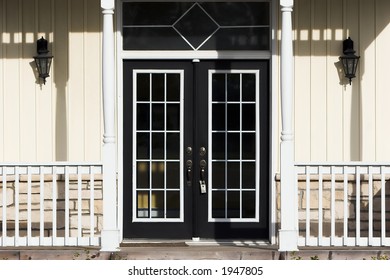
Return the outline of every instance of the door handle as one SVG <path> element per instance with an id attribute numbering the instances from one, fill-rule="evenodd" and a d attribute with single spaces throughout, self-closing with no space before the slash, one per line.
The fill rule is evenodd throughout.
<path id="1" fill-rule="evenodd" d="M 207 164 L 208 163 L 204 160 L 201 160 L 200 163 L 200 182 L 199 180 L 200 186 L 200 190 L 202 194 L 207 192 L 206 184 L 205 179 L 205 168 Z"/>
<path id="2" fill-rule="evenodd" d="M 200 177 L 203 182 L 205 179 L 205 169 L 207 162 L 205 160 L 201 160 L 200 163 Z"/>
<path id="3" fill-rule="evenodd" d="M 192 167 L 193 165 L 192 160 L 187 160 L 186 164 L 187 170 L 187 184 L 189 187 L 192 183 L 193 174 Z"/>

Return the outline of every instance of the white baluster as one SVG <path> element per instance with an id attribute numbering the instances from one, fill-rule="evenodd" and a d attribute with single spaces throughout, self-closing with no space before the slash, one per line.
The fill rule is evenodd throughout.
<path id="1" fill-rule="evenodd" d="M 343 201 L 344 210 L 343 224 L 343 234 L 344 232 L 343 244 L 344 246 L 347 245 L 348 241 L 348 223 L 349 213 L 348 206 L 349 208 L 348 201 L 348 173 L 347 166 L 344 166 L 343 169 L 344 176 L 343 185 L 344 190 Z"/>
<path id="2" fill-rule="evenodd" d="M 386 245 L 386 199 L 385 187 L 386 187 L 385 171 L 385 167 L 383 165 L 381 168 L 381 244 L 382 246 Z"/>

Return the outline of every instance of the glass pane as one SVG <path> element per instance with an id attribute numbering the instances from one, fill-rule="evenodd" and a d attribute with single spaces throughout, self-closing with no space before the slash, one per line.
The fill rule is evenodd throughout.
<path id="1" fill-rule="evenodd" d="M 137 76 L 137 101 L 149 101 L 150 99 L 150 74 L 145 73 L 138 73 Z"/>
<path id="2" fill-rule="evenodd" d="M 155 188 L 164 189 L 164 175 L 165 171 L 164 162 L 153 162 L 152 165 L 152 188 Z"/>
<path id="3" fill-rule="evenodd" d="M 152 107 L 152 129 L 155 130 L 164 130 L 164 105 L 162 104 L 153 104 Z"/>
<path id="4" fill-rule="evenodd" d="M 227 130 L 231 131 L 232 130 L 240 130 L 240 122 L 241 118 L 240 113 L 240 105 L 238 104 L 228 104 L 227 107 L 228 112 L 227 113 L 227 119 L 228 117 L 227 124 Z"/>
<path id="5" fill-rule="evenodd" d="M 167 139 L 166 148 L 166 155 L 167 159 L 179 159 L 180 155 L 180 134 L 178 133 L 167 133 L 166 135 Z"/>
<path id="6" fill-rule="evenodd" d="M 167 104 L 167 130 L 180 130 L 180 104 Z"/>
<path id="7" fill-rule="evenodd" d="M 220 130 L 225 131 L 225 104 L 213 104 L 212 107 L 212 130 Z"/>
<path id="8" fill-rule="evenodd" d="M 137 107 L 137 130 L 149 130 L 150 128 L 150 108 L 149 104 L 138 104 Z"/>
<path id="9" fill-rule="evenodd" d="M 228 74 L 227 77 L 227 97 L 228 101 L 240 101 L 240 74 Z"/>
<path id="10" fill-rule="evenodd" d="M 180 187 L 180 163 L 176 162 L 167 162 L 166 165 L 167 169 L 166 170 L 166 178 L 167 188 L 170 189 L 179 189 Z"/>
<path id="11" fill-rule="evenodd" d="M 242 101 L 250 101 L 254 102 L 256 97 L 256 78 L 255 74 L 243 74 L 242 77 Z"/>
<path id="12" fill-rule="evenodd" d="M 229 191 L 227 194 L 227 218 L 240 218 L 240 192 L 238 191 Z"/>
<path id="13" fill-rule="evenodd" d="M 213 189 L 224 189 L 225 187 L 225 162 L 213 162 L 212 165 L 212 185 Z"/>
<path id="14" fill-rule="evenodd" d="M 245 189 L 255 189 L 256 183 L 255 184 L 256 178 L 256 166 L 254 162 L 243 162 L 242 165 L 242 188 Z"/>
<path id="15" fill-rule="evenodd" d="M 208 38 L 218 27 L 215 23 L 200 7 L 196 5 L 177 22 L 174 26 L 191 44 L 195 49 Z"/>
<path id="16" fill-rule="evenodd" d="M 243 209 L 242 214 L 242 218 L 255 218 L 255 203 L 256 205 L 255 196 L 255 192 L 248 192 L 244 191 L 246 192 L 242 192 L 242 207 Z"/>
<path id="17" fill-rule="evenodd" d="M 166 213 L 167 218 L 179 218 L 180 216 L 180 192 L 173 192 L 169 191 L 171 192 L 167 192 L 167 206 L 166 204 L 167 211 L 167 215 Z"/>
<path id="18" fill-rule="evenodd" d="M 149 192 L 145 191 L 138 191 L 137 194 L 137 217 L 140 218 L 149 218 Z"/>
<path id="19" fill-rule="evenodd" d="M 152 133 L 152 159 L 164 159 L 164 146 L 165 148 L 164 141 L 164 133 Z"/>
<path id="20" fill-rule="evenodd" d="M 270 46 L 269 27 L 248 27 L 246 28 L 222 28 L 217 31 L 205 44 L 201 46 L 200 50 L 269 50 Z"/>
<path id="21" fill-rule="evenodd" d="M 193 50 L 172 27 L 134 27 L 128 28 L 126 26 L 123 30 L 123 49 L 126 50 Z"/>
<path id="22" fill-rule="evenodd" d="M 240 159 L 240 134 L 238 133 L 228 133 L 227 138 L 227 158 L 230 159 Z"/>
<path id="23" fill-rule="evenodd" d="M 213 133 L 212 136 L 212 158 L 215 159 L 225 159 L 225 133 Z"/>
<path id="24" fill-rule="evenodd" d="M 212 194 L 212 217 L 215 218 L 225 218 L 225 192 L 217 191 L 213 191 Z"/>
<path id="25" fill-rule="evenodd" d="M 149 179 L 149 162 L 137 162 L 137 188 L 149 188 L 150 184 Z"/>
<path id="26" fill-rule="evenodd" d="M 227 165 L 227 188 L 232 189 L 239 189 L 240 187 L 240 163 L 238 162 L 228 162 Z"/>
<path id="27" fill-rule="evenodd" d="M 269 3 L 239 2 L 210 2 L 208 3 L 202 3 L 201 6 L 217 21 L 219 25 L 224 26 L 240 26 L 263 25 L 269 25 Z"/>
<path id="28" fill-rule="evenodd" d="M 167 101 L 180 101 L 180 74 L 167 74 Z"/>
<path id="29" fill-rule="evenodd" d="M 152 218 L 164 218 L 164 192 L 160 191 L 153 191 L 152 194 L 152 204 L 151 214 Z"/>
<path id="30" fill-rule="evenodd" d="M 137 133 L 137 159 L 149 159 L 150 157 L 149 151 L 150 147 L 150 145 L 149 141 L 150 141 L 149 137 L 150 137 L 149 133 Z"/>
<path id="31" fill-rule="evenodd" d="M 182 35 L 196 49 L 207 40 L 201 49 L 214 50 L 269 50 L 270 18 L 270 8 L 268 2 L 238 2 L 199 3 L 195 6 L 193 2 L 182 3 L 178 2 L 151 2 L 123 3 L 123 49 L 128 50 L 189 50 L 193 48 L 180 36 Z M 176 29 L 172 28 L 173 24 Z"/>
<path id="32" fill-rule="evenodd" d="M 212 101 L 225 101 L 226 94 L 225 91 L 225 74 L 213 74 L 212 77 Z"/>
<path id="33" fill-rule="evenodd" d="M 255 159 L 256 153 L 255 133 L 243 133 L 242 136 L 242 142 L 243 140 L 242 149 L 242 158 L 245 159 Z"/>
<path id="34" fill-rule="evenodd" d="M 256 120 L 256 109 L 255 104 L 243 104 L 242 107 L 242 130 L 244 131 L 246 130 L 253 131 L 255 130 Z"/>
<path id="35" fill-rule="evenodd" d="M 165 77 L 164 79 L 164 74 L 152 74 L 152 101 L 164 101 L 165 97 L 164 94 L 165 87 L 164 89 L 164 83 Z"/>
<path id="36" fill-rule="evenodd" d="M 175 23 L 182 15 L 186 11 L 194 4 L 192 3 L 186 3 L 164 2 L 139 2 L 133 3 L 129 2 L 125 2 L 123 5 L 123 25 L 171 25 Z"/>

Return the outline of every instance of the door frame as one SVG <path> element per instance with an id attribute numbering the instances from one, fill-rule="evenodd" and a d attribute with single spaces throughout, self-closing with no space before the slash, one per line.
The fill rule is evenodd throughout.
<path id="1" fill-rule="evenodd" d="M 123 196 L 123 126 L 123 61 L 129 59 L 188 59 L 194 61 L 198 61 L 204 59 L 228 59 L 235 60 L 252 59 L 269 60 L 269 99 L 270 117 L 269 150 L 270 152 L 269 161 L 269 241 L 272 245 L 277 243 L 276 228 L 277 221 L 276 214 L 276 188 L 275 175 L 279 167 L 278 150 L 279 152 L 279 108 L 278 103 L 279 97 L 279 61 L 280 57 L 278 44 L 279 44 L 278 36 L 279 4 L 279 0 L 270 0 L 271 36 L 271 51 L 167 51 L 123 51 L 122 46 L 123 40 L 121 31 L 122 27 L 122 2 L 132 0 L 116 0 L 116 5 L 115 12 L 117 16 L 115 29 L 116 39 L 116 118 L 117 152 L 117 159 L 118 213 L 118 219 L 117 224 L 120 231 L 121 243 L 123 240 L 123 211 L 124 207 Z M 189 0 L 172 0 L 172 2 L 194 2 Z M 235 0 L 224 0 L 227 2 Z"/>

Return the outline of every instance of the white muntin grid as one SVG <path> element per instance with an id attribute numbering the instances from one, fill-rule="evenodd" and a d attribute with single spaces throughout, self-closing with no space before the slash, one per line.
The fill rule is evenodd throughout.
<path id="1" fill-rule="evenodd" d="M 208 123 L 208 133 L 209 151 L 208 160 L 210 163 L 208 166 L 209 181 L 208 179 L 208 222 L 259 222 L 259 182 L 260 178 L 258 170 L 259 166 L 260 151 L 259 126 L 259 70 L 217 70 L 211 69 L 208 73 L 209 116 Z M 230 131 L 227 130 L 227 108 L 228 104 L 239 104 L 240 108 L 240 129 L 234 133 L 240 133 L 240 155 L 239 159 L 228 159 L 227 147 L 227 138 Z M 242 126 L 242 104 L 255 104 L 256 116 L 255 131 L 243 131 Z M 251 102 L 242 100 L 242 74 L 255 74 L 255 101 Z M 255 162 L 255 189 L 243 189 L 242 182 L 242 162 Z M 240 78 L 240 101 L 228 101 L 227 94 L 227 76 L 230 74 L 238 74 Z M 243 133 L 255 133 L 255 160 L 242 159 L 242 147 L 243 143 L 242 138 Z M 225 74 L 225 101 L 213 101 L 212 83 L 214 74 Z M 240 182 L 238 188 L 234 189 L 227 189 L 227 163 L 236 162 L 240 164 Z M 225 104 L 225 130 L 212 130 L 212 126 L 213 104 Z M 225 159 L 213 159 L 213 148 L 212 137 L 213 133 L 225 133 Z M 214 162 L 220 162 L 225 164 L 225 188 L 213 188 L 212 178 L 213 170 L 212 170 Z M 214 218 L 212 214 L 213 208 L 213 192 L 224 192 L 225 202 L 225 218 Z M 252 218 L 244 218 L 242 211 L 244 207 L 242 197 L 244 192 L 254 192 L 255 194 L 255 216 Z M 238 192 L 240 196 L 240 214 L 238 218 L 228 218 L 228 192 Z"/>
<path id="2" fill-rule="evenodd" d="M 259 222 L 259 173 L 255 171 L 255 189 L 244 189 L 242 185 L 242 163 L 249 162 L 255 163 L 255 170 L 259 169 L 259 152 L 260 148 L 259 129 L 259 70 L 209 70 L 209 128 L 208 135 L 210 152 L 208 158 L 210 163 L 208 166 L 209 179 L 207 183 L 208 187 L 208 222 Z M 243 104 L 255 104 L 256 112 L 256 123 L 254 131 L 242 131 L 242 115 L 240 122 L 240 130 L 233 133 L 240 133 L 240 158 L 232 160 L 227 158 L 227 151 L 225 151 L 225 160 L 212 159 L 212 132 L 225 132 L 225 143 L 227 140 L 228 130 L 222 131 L 212 131 L 212 105 L 216 103 L 212 101 L 212 76 L 214 73 L 233 74 L 240 74 L 240 96 L 242 95 L 242 74 L 255 74 L 255 101 L 243 101 L 240 97 L 240 101 L 228 102 L 224 102 L 226 106 L 229 104 L 239 104 L 241 113 Z M 167 195 L 166 182 L 166 171 L 164 171 L 164 188 L 160 189 L 152 189 L 152 162 L 163 162 L 165 166 L 167 162 L 180 162 L 180 170 L 183 170 L 183 149 L 180 149 L 180 160 L 168 160 L 164 150 L 164 159 L 152 160 L 150 155 L 149 159 L 135 159 L 133 166 L 133 173 L 137 174 L 137 162 L 149 162 L 149 188 L 133 188 L 133 221 L 140 222 L 184 222 L 184 174 L 180 172 L 180 218 L 167 218 L 166 211 L 167 207 L 166 202 Z M 228 162 L 236 162 L 240 164 L 240 188 L 228 189 L 226 185 L 224 189 L 214 189 L 212 185 L 212 162 L 225 162 L 225 183 L 227 174 L 226 168 Z M 152 101 L 152 85 L 150 85 L 150 101 L 138 101 L 135 93 L 134 95 L 133 110 L 133 124 L 135 129 L 137 124 L 137 118 L 136 113 L 138 104 L 147 103 L 150 107 L 150 119 L 149 130 L 140 130 L 134 129 L 133 135 L 134 139 L 136 138 L 138 132 L 149 133 L 151 139 L 152 132 L 162 132 L 165 136 L 164 143 L 166 143 L 166 130 L 162 131 L 157 131 L 152 129 L 152 111 L 151 109 L 153 104 L 164 104 L 166 110 L 167 101 L 163 101 Z M 150 75 L 150 83 L 152 83 L 151 74 L 164 74 L 166 79 L 166 74 L 171 73 L 179 73 L 181 78 L 180 102 L 180 119 L 184 120 L 183 103 L 184 93 L 183 80 L 184 74 L 183 70 L 150 70 L 134 70 L 133 74 L 134 82 L 134 92 L 136 92 L 137 84 L 137 74 L 142 73 L 146 73 Z M 217 191 L 221 191 L 225 192 L 225 218 L 212 218 L 212 194 Z M 245 133 L 251 133 L 255 134 L 255 160 L 242 159 L 242 135 Z M 240 194 L 240 216 L 237 218 L 229 218 L 227 214 L 228 209 L 227 198 L 228 192 L 235 192 Z M 152 200 L 152 191 L 160 191 L 164 192 L 164 218 L 153 217 Z M 250 192 L 254 193 L 255 199 L 255 213 L 254 217 L 248 218 L 243 217 L 242 211 L 244 208 L 242 196 L 244 192 Z M 148 217 L 137 217 L 138 210 L 137 207 L 137 191 L 149 192 L 148 209 L 149 213 Z M 183 147 L 183 120 L 180 123 L 180 131 L 168 131 L 174 133 L 180 133 L 180 146 Z M 134 157 L 136 157 L 137 147 L 136 140 L 133 140 L 133 149 Z M 152 153 L 152 144 L 150 139 L 149 146 L 149 152 Z M 133 185 L 136 186 L 136 176 L 133 176 Z M 166 100 L 166 81 L 165 83 L 165 100 Z M 165 118 L 164 122 L 166 125 L 166 114 L 164 114 Z M 228 120 L 225 115 L 225 122 Z M 224 113 L 227 114 L 227 109 Z"/>
<path id="3" fill-rule="evenodd" d="M 132 168 L 133 170 L 133 222 L 184 222 L 184 177 L 183 172 L 180 172 L 179 185 L 177 189 L 167 189 L 167 173 L 166 169 L 167 163 L 179 163 L 179 170 L 183 170 L 183 149 L 179 148 L 179 159 L 167 159 L 166 148 L 164 148 L 164 155 L 163 159 L 152 159 L 152 133 L 164 133 L 164 145 L 167 146 L 167 133 L 175 133 L 179 134 L 180 142 L 180 147 L 183 147 L 184 137 L 183 133 L 184 129 L 184 112 L 183 108 L 184 100 L 184 70 L 144 69 L 133 70 L 133 128 L 133 155 L 134 159 Z M 180 97 L 179 101 L 167 101 L 167 74 L 180 74 Z M 149 101 L 137 101 L 137 74 L 150 74 Z M 167 104 L 179 104 L 180 130 L 167 130 Z M 164 74 L 164 101 L 152 101 L 152 74 Z M 180 203 L 179 218 L 171 218 L 167 217 L 167 194 L 170 192 L 179 192 Z M 137 104 L 149 104 L 149 130 L 137 130 Z M 137 159 L 137 133 L 149 133 L 149 159 Z M 149 165 L 149 188 L 138 188 L 137 183 L 137 162 L 147 162 Z M 152 123 L 152 106 L 156 104 L 164 105 L 164 130 L 153 130 Z M 152 188 L 152 163 L 164 163 L 164 186 L 161 188 Z M 137 200 L 139 191 L 148 193 L 148 217 L 138 217 L 139 212 Z M 164 208 L 159 210 L 163 210 L 163 217 L 156 217 L 157 212 L 152 209 L 153 192 L 163 192 L 164 196 Z"/>

